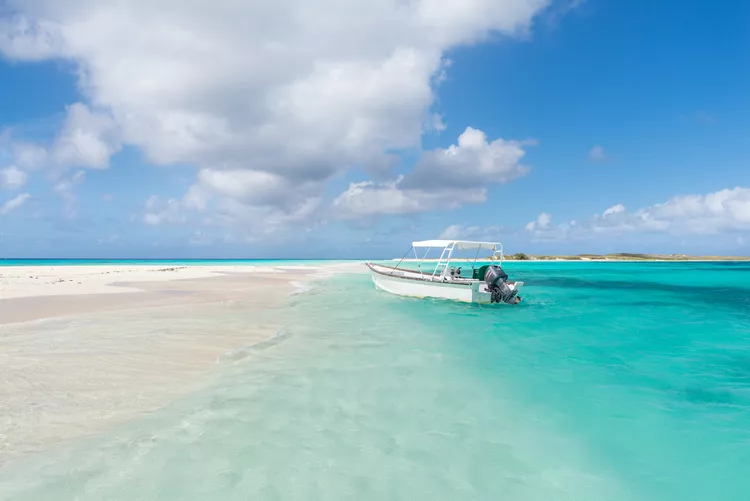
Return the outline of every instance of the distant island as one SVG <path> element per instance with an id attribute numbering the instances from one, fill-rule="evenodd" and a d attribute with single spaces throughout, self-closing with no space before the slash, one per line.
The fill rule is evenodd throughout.
<path id="1" fill-rule="evenodd" d="M 521 253 L 505 254 L 503 258 L 509 261 L 598 261 L 602 262 L 613 261 L 671 261 L 675 262 L 684 261 L 750 261 L 750 256 L 716 256 L 712 255 L 700 256 L 681 254 L 663 254 L 629 253 L 594 254 L 562 255 L 536 255 Z M 416 262 L 439 262 L 437 258 L 416 259 L 412 258 L 396 258 L 391 261 Z M 475 259 L 463 257 L 453 257 L 450 262 L 471 262 Z M 484 258 L 480 258 L 479 261 L 492 260 L 491 255 Z"/>
<path id="2" fill-rule="evenodd" d="M 750 257 L 746 256 L 694 256 L 683 254 L 656 254 L 632 253 L 592 254 L 564 255 L 531 255 L 523 253 L 504 255 L 505 260 L 525 261 L 529 260 L 550 261 L 560 260 L 561 261 L 577 260 L 584 261 L 693 261 L 750 261 Z"/>

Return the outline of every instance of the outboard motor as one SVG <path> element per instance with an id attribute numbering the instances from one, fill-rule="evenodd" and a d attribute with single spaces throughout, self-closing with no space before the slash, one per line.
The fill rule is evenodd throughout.
<path id="1" fill-rule="evenodd" d="M 509 304 L 513 304 L 518 291 L 510 288 L 507 283 L 508 275 L 504 272 L 500 266 L 492 265 L 487 268 L 484 279 L 491 293 L 491 303 L 504 302 Z"/>

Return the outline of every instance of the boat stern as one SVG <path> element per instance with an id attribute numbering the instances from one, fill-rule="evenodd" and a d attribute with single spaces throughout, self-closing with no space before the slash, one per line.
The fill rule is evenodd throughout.
<path id="1" fill-rule="evenodd" d="M 488 304 L 492 302 L 492 295 L 487 286 L 484 282 L 477 281 L 477 282 L 472 283 L 472 302 L 482 304 Z"/>

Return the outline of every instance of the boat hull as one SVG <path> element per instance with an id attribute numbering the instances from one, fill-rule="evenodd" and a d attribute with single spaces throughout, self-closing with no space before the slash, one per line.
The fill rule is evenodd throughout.
<path id="1" fill-rule="evenodd" d="M 430 297 L 465 302 L 491 303 L 491 293 L 477 291 L 479 283 L 469 284 L 458 284 L 435 281 L 431 282 L 393 276 L 388 276 L 372 271 L 372 280 L 377 288 L 389 293 L 404 296 L 420 298 Z"/>
<path id="2" fill-rule="evenodd" d="M 446 299 L 455 301 L 471 303 L 488 304 L 492 303 L 492 295 L 483 281 L 477 280 L 446 281 L 432 280 L 427 276 L 417 272 L 368 263 L 375 286 L 379 289 L 392 294 L 409 297 Z M 508 283 L 513 290 L 521 286 L 522 282 Z"/>

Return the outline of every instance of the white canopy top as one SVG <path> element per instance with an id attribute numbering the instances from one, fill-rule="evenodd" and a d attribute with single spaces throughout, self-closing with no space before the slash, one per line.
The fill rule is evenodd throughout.
<path id="1" fill-rule="evenodd" d="M 412 246 L 416 248 L 423 248 L 427 247 L 442 248 L 448 247 L 452 245 L 456 248 L 464 250 L 469 249 L 484 249 L 493 250 L 497 248 L 502 249 L 501 243 L 491 242 L 461 241 L 453 240 L 426 240 L 424 241 L 417 241 L 412 243 Z"/>

